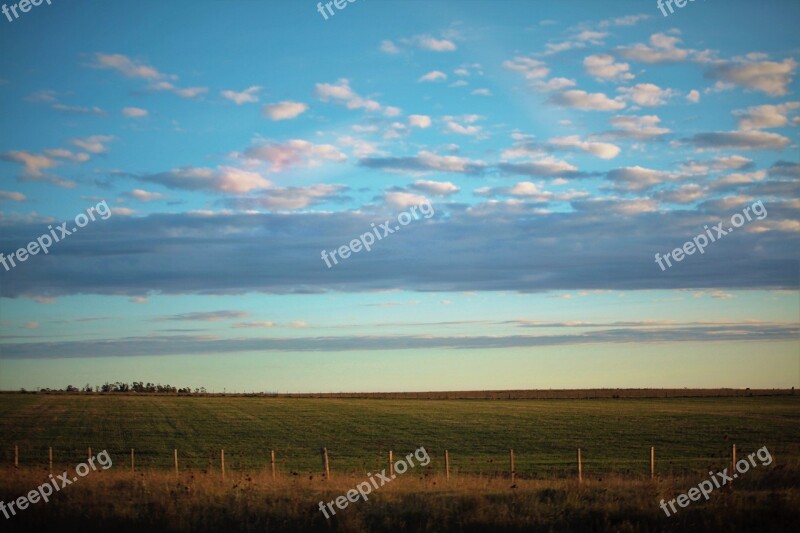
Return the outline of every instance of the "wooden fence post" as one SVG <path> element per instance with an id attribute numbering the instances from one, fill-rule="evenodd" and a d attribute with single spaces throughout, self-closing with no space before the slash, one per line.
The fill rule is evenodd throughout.
<path id="1" fill-rule="evenodd" d="M 390 477 L 394 477 L 394 472 L 393 455 L 393 451 L 389 449 L 389 463 Z"/>
<path id="2" fill-rule="evenodd" d="M 655 456 L 654 447 L 650 446 L 650 479 L 653 480 L 655 475 Z"/>
<path id="3" fill-rule="evenodd" d="M 131 469 L 131 473 L 134 473 L 135 471 L 135 465 L 134 452 L 134 448 L 131 448 L 130 455 L 130 461 Z"/>
<path id="4" fill-rule="evenodd" d="M 579 447 L 577 450 L 577 458 L 578 474 L 578 478 L 579 482 L 582 482 L 582 465 L 581 450 Z"/>
<path id="5" fill-rule="evenodd" d="M 733 485 L 733 481 L 732 479 L 736 472 L 736 444 L 732 444 L 732 462 L 731 477 L 730 482 L 731 486 Z"/>
<path id="6" fill-rule="evenodd" d="M 330 479 L 330 473 L 328 453 L 326 446 L 322 450 L 323 460 L 323 464 L 325 475 L 325 479 L 328 480 Z"/>
<path id="7" fill-rule="evenodd" d="M 275 458 L 275 451 L 271 449 L 271 463 L 272 477 L 274 480 L 276 475 Z"/>
<path id="8" fill-rule="evenodd" d="M 177 475 L 179 474 L 178 463 L 178 453 L 177 449 L 174 449 L 174 466 L 175 474 Z"/>
<path id="9" fill-rule="evenodd" d="M 225 480 L 225 460 L 224 449 L 221 449 L 221 465 L 222 479 Z"/>
<path id="10" fill-rule="evenodd" d="M 450 469 L 449 454 L 448 450 L 445 450 L 445 459 L 446 475 L 446 479 L 449 480 L 450 478 Z"/>
<path id="11" fill-rule="evenodd" d="M 52 447 L 49 447 L 49 470 L 52 475 L 53 472 L 53 454 Z"/>
<path id="12" fill-rule="evenodd" d="M 19 462 L 18 445 L 15 445 L 14 450 L 14 464 L 15 468 L 18 468 L 19 466 Z"/>
<path id="13" fill-rule="evenodd" d="M 88 458 L 86 459 L 91 459 L 92 457 L 92 450 L 90 446 L 88 449 Z"/>
<path id="14" fill-rule="evenodd" d="M 511 479 L 512 485 L 515 481 L 515 463 L 514 450 L 510 448 L 510 461 Z"/>

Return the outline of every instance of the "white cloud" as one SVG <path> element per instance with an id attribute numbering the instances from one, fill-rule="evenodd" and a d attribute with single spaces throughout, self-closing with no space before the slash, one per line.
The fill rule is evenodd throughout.
<path id="1" fill-rule="evenodd" d="M 28 198 L 24 194 L 16 192 L 4 191 L 0 190 L 0 202 L 5 201 L 12 201 L 19 202 L 24 201 Z"/>
<path id="2" fill-rule="evenodd" d="M 482 127 L 473 124 L 481 118 L 477 115 L 471 114 L 473 115 L 465 115 L 457 117 L 449 116 L 443 117 L 446 132 L 448 132 L 463 135 L 479 135 L 482 131 Z"/>
<path id="3" fill-rule="evenodd" d="M 622 87 L 617 89 L 633 102 L 641 106 L 658 106 L 665 105 L 668 99 L 674 96 L 675 92 L 670 89 L 662 89 L 655 84 L 647 83 L 643 83 L 630 87 Z"/>
<path id="4" fill-rule="evenodd" d="M 216 169 L 197 167 L 184 167 L 157 174 L 142 176 L 136 178 L 142 181 L 159 184 L 171 189 L 192 190 L 206 190 L 221 193 L 231 193 L 238 194 L 266 188 L 272 183 L 258 173 L 225 166 L 221 166 Z"/>
<path id="5" fill-rule="evenodd" d="M 599 27 L 604 28 L 611 26 L 632 26 L 643 20 L 651 18 L 649 15 L 643 14 L 639 14 L 635 15 L 630 15 L 601 21 L 598 25 Z"/>
<path id="6" fill-rule="evenodd" d="M 739 128 L 743 130 L 751 130 L 782 127 L 790 124 L 788 116 L 800 108 L 800 102 L 787 102 L 787 103 L 776 105 L 763 105 L 751 107 L 744 110 L 737 110 L 732 113 L 737 118 Z"/>
<path id="7" fill-rule="evenodd" d="M 623 47 L 619 49 L 619 53 L 627 59 L 640 62 L 654 64 L 659 63 L 680 62 L 686 60 L 689 56 L 691 51 L 687 49 L 681 49 L 676 46 L 682 41 L 679 38 L 667 35 L 663 33 L 656 33 L 650 37 L 651 46 L 641 43 L 639 43 L 631 47 Z"/>
<path id="8" fill-rule="evenodd" d="M 750 130 L 748 131 L 723 131 L 699 133 L 686 140 L 687 143 L 692 144 L 699 148 L 706 149 L 749 149 L 753 150 L 766 149 L 779 150 L 789 145 L 791 141 L 787 137 L 774 133 L 757 130 Z"/>
<path id="9" fill-rule="evenodd" d="M 707 73 L 710 78 L 729 84 L 735 84 L 750 90 L 757 90 L 771 96 L 783 96 L 788 94 L 788 87 L 798 63 L 794 59 L 788 58 L 781 62 L 765 61 L 751 61 L 746 58 L 737 62 L 719 62 L 711 67 Z"/>
<path id="10" fill-rule="evenodd" d="M 307 187 L 298 187 L 276 188 L 269 189 L 263 192 L 261 197 L 257 198 L 257 205 L 270 209 L 284 209 L 288 210 L 297 209 L 302 209 L 322 202 L 327 201 L 342 192 L 345 188 L 341 185 L 320 184 Z M 302 324 L 297 322 L 294 327 L 304 327 L 296 324 Z"/>
<path id="11" fill-rule="evenodd" d="M 380 153 L 380 151 L 375 144 L 349 136 L 339 137 L 338 142 L 340 146 L 350 147 L 354 155 L 359 158 L 367 157 L 374 154 Z"/>
<path id="12" fill-rule="evenodd" d="M 311 142 L 299 139 L 295 139 L 279 144 L 264 144 L 250 147 L 244 151 L 244 157 L 270 163 L 270 170 L 274 172 L 280 172 L 289 168 L 300 166 L 316 167 L 324 161 L 344 162 L 347 157 L 335 147 L 329 144 L 312 144 Z"/>
<path id="13" fill-rule="evenodd" d="M 645 139 L 665 135 L 671 131 L 667 128 L 659 127 L 661 120 L 657 115 L 633 116 L 628 116 L 618 115 L 608 120 L 615 129 L 610 135 L 617 137 L 627 137 L 639 139 Z"/>
<path id="14" fill-rule="evenodd" d="M 306 111 L 308 107 L 305 103 L 290 101 L 283 101 L 278 103 L 268 104 L 263 106 L 262 111 L 265 117 L 275 121 L 286 120 L 295 118 Z"/>
<path id="15" fill-rule="evenodd" d="M 409 187 L 415 190 L 423 192 L 435 196 L 448 196 L 457 193 L 461 189 L 451 182 L 446 182 L 423 180 L 417 180 L 411 185 Z"/>
<path id="16" fill-rule="evenodd" d="M 751 165 L 754 161 L 745 157 L 737 155 L 732 155 L 732 156 L 716 158 L 711 162 L 711 167 L 716 170 L 726 170 L 739 169 Z"/>
<path id="17" fill-rule="evenodd" d="M 183 98 L 188 99 L 194 99 L 208 92 L 208 87 L 189 87 L 187 88 L 175 88 L 174 93 Z"/>
<path id="18" fill-rule="evenodd" d="M 479 88 L 481 89 L 476 89 L 472 91 L 471 92 L 472 95 L 483 96 L 491 96 L 492 94 L 490 90 L 485 88 Z"/>
<path id="19" fill-rule="evenodd" d="M 706 190 L 702 187 L 696 184 L 685 184 L 679 188 L 672 190 L 660 191 L 655 195 L 660 201 L 672 203 L 683 204 L 692 203 L 701 199 L 705 196 Z"/>
<path id="20" fill-rule="evenodd" d="M 390 40 L 383 40 L 380 47 L 381 51 L 388 54 L 396 54 L 400 53 L 400 49 Z"/>
<path id="21" fill-rule="evenodd" d="M 584 141 L 577 135 L 554 138 L 548 140 L 548 144 L 559 149 L 574 149 L 591 154 L 602 159 L 612 159 L 620 153 L 621 149 L 617 146 L 610 143 L 600 142 Z"/>
<path id="22" fill-rule="evenodd" d="M 434 70 L 420 77 L 417 81 L 420 82 L 431 82 L 444 81 L 447 79 L 447 75 L 443 72 L 436 70 Z"/>
<path id="23" fill-rule="evenodd" d="M 259 86 L 252 86 L 240 92 L 238 92 L 231 90 L 225 90 L 220 93 L 223 97 L 234 102 L 237 105 L 241 105 L 247 103 L 254 103 L 259 101 L 258 93 L 262 88 Z"/>
<path id="24" fill-rule="evenodd" d="M 409 126 L 414 127 L 420 128 L 424 129 L 430 127 L 432 122 L 430 117 L 425 115 L 409 115 L 408 120 Z"/>
<path id="25" fill-rule="evenodd" d="M 457 50 L 456 44 L 451 41 L 446 39 L 436 39 L 430 36 L 420 36 L 415 39 L 416 43 L 420 48 L 431 51 L 442 52 L 449 52 Z"/>
<path id="26" fill-rule="evenodd" d="M 710 186 L 712 189 L 716 189 L 742 185 L 746 185 L 760 181 L 762 181 L 767 175 L 766 171 L 761 170 L 748 173 L 735 173 L 724 176 L 712 182 Z"/>
<path id="27" fill-rule="evenodd" d="M 88 152 L 95 154 L 104 153 L 108 151 L 106 144 L 116 139 L 115 137 L 106 135 L 96 135 L 91 137 L 71 139 L 70 143 Z"/>
<path id="28" fill-rule="evenodd" d="M 591 55 L 586 57 L 583 63 L 588 73 L 596 78 L 603 80 L 630 80 L 635 77 L 629 71 L 629 65 L 626 63 L 615 63 L 613 56 L 606 54 L 599 54 L 597 55 Z"/>
<path id="29" fill-rule="evenodd" d="M 384 193 L 384 199 L 385 203 L 397 209 L 405 209 L 411 206 L 424 204 L 428 202 L 428 199 L 424 196 L 406 192 L 392 191 Z"/>
<path id="30" fill-rule="evenodd" d="M 557 105 L 584 110 L 601 111 L 610 111 L 619 110 L 625 108 L 626 104 L 621 101 L 611 99 L 603 93 L 590 93 L 580 90 L 571 90 L 552 96 L 549 101 Z"/>
<path id="31" fill-rule="evenodd" d="M 556 77 L 545 82 L 543 81 L 533 81 L 530 86 L 539 92 L 546 92 L 559 91 L 576 85 L 576 81 L 574 80 L 561 77 Z"/>
<path id="32" fill-rule="evenodd" d="M 132 118 L 142 118 L 147 117 L 149 113 L 146 109 L 134 107 L 126 107 L 122 109 L 122 113 L 125 117 Z"/>
<path id="33" fill-rule="evenodd" d="M 378 102 L 374 100 L 362 97 L 352 90 L 347 79 L 341 78 L 335 84 L 321 83 L 316 84 L 315 91 L 318 98 L 325 102 L 331 101 L 337 104 L 346 106 L 349 109 L 362 109 L 373 112 L 379 112 L 384 110 L 383 106 Z M 386 108 L 394 110 L 395 108 Z"/>
<path id="34" fill-rule="evenodd" d="M 556 177 L 565 174 L 575 173 L 579 168 L 564 161 L 551 156 L 547 156 L 533 161 L 516 164 L 505 164 L 500 167 L 507 171 L 527 175 L 547 177 Z"/>
<path id="35" fill-rule="evenodd" d="M 145 202 L 150 202 L 164 199 L 165 195 L 161 193 L 154 192 L 150 192 L 142 189 L 135 189 L 124 194 L 124 196 L 138 201 Z"/>
<path id="36" fill-rule="evenodd" d="M 686 99 L 689 101 L 693 103 L 698 103 L 700 100 L 701 95 L 700 95 L 699 91 L 695 90 L 692 90 L 687 94 Z"/>
<path id="37" fill-rule="evenodd" d="M 156 69 L 148 65 L 135 61 L 124 55 L 120 54 L 110 54 L 96 53 L 94 57 L 94 62 L 91 66 L 102 69 L 113 69 L 130 78 L 141 78 L 151 80 L 161 79 L 167 77 Z"/>
<path id="38" fill-rule="evenodd" d="M 503 62 L 503 67 L 509 70 L 522 74 L 527 79 L 537 79 L 545 77 L 551 72 L 544 62 L 527 57 L 518 56 L 511 60 L 507 60 Z"/>
<path id="39" fill-rule="evenodd" d="M 638 192 L 646 190 L 673 179 L 673 175 L 668 172 L 650 169 L 638 166 L 620 168 L 610 171 L 607 175 L 607 179 L 613 182 L 616 189 L 627 191 Z"/>

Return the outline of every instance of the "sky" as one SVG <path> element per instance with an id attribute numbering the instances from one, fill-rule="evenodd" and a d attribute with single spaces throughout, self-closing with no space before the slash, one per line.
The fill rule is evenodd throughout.
<path id="1" fill-rule="evenodd" d="M 793 1 L 696 1 L 664 13 L 654 1 L 424 1 L 360 0 L 327 8 L 310 1 L 46 1 L 0 18 L 0 269 L 0 390 L 15 390 L 147 381 L 219 391 L 305 392 L 668 387 L 791 387 L 800 385 L 800 186 L 798 67 L 800 4 Z"/>

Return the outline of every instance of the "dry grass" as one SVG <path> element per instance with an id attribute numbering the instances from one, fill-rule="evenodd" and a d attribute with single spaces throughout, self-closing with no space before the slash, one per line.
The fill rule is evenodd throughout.
<path id="1" fill-rule="evenodd" d="M 757 468 L 738 481 L 735 489 L 713 491 L 710 501 L 693 503 L 669 519 L 657 506 L 661 498 L 673 498 L 704 479 L 705 471 L 689 477 L 662 478 L 656 481 L 626 479 L 615 476 L 587 479 L 580 486 L 575 479 L 518 480 L 512 489 L 509 479 L 472 476 L 460 476 L 447 481 L 437 476 L 422 476 L 412 470 L 370 495 L 369 501 L 352 503 L 328 521 L 317 508 L 320 500 L 331 501 L 367 477 L 335 474 L 329 482 L 315 476 L 280 476 L 274 480 L 267 473 L 231 473 L 224 482 L 218 473 L 186 472 L 179 476 L 164 471 L 126 472 L 118 465 L 107 471 L 94 472 L 58 493 L 46 504 L 40 502 L 9 520 L 2 517 L 4 531 L 101 531 L 105 532 L 152 531 L 476 531 L 617 531 L 624 532 L 667 531 L 793 531 L 800 516 L 800 464 Z M 3 481 L 0 496 L 6 503 L 48 480 L 42 469 L 10 469 L 0 470 Z"/>

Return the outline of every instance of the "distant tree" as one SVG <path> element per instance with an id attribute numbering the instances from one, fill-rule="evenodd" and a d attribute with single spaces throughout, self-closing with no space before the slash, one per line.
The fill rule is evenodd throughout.
<path id="1" fill-rule="evenodd" d="M 79 392 L 79 390 L 78 388 L 71 385 L 68 385 L 66 388 L 66 392 Z"/>

